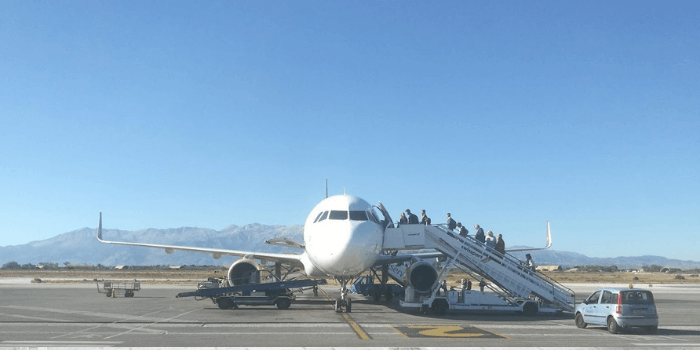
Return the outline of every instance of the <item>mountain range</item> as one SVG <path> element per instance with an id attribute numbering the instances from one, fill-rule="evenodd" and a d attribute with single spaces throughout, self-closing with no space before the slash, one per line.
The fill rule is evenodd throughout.
<path id="1" fill-rule="evenodd" d="M 83 228 L 47 239 L 20 245 L 0 247 L 0 265 L 13 261 L 23 264 L 29 263 L 36 264 L 42 263 L 101 264 L 106 266 L 129 265 L 228 265 L 238 258 L 226 255 L 217 260 L 208 254 L 178 251 L 168 254 L 161 249 L 104 244 L 95 239 L 96 229 L 90 228 Z M 219 231 L 211 229 L 186 227 L 166 229 L 149 229 L 133 231 L 127 231 L 112 229 L 103 229 L 103 238 L 106 240 L 189 246 L 280 253 L 300 250 L 266 244 L 265 241 L 274 238 L 284 238 L 303 243 L 303 226 L 264 225 L 255 223 L 243 226 L 231 225 Z M 672 259 L 659 256 L 641 256 L 608 258 L 590 257 L 574 252 L 551 250 L 530 252 L 537 265 L 559 265 L 569 267 L 589 265 L 616 266 L 621 269 L 636 268 L 646 265 L 655 265 L 680 268 L 700 268 L 700 262 Z M 524 260 L 525 252 L 517 252 L 512 255 Z"/>

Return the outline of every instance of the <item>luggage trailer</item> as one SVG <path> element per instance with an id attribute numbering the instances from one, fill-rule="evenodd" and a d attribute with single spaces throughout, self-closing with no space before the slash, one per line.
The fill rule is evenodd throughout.
<path id="1" fill-rule="evenodd" d="M 134 292 L 140 290 L 140 282 L 135 280 L 132 282 L 124 282 L 102 281 L 96 281 L 98 293 L 106 294 L 107 297 L 115 297 L 123 295 L 125 297 L 134 297 Z"/>
<path id="2" fill-rule="evenodd" d="M 176 297 L 193 297 L 197 300 L 209 299 L 221 309 L 236 309 L 240 305 L 260 306 L 263 305 L 275 305 L 280 309 L 288 309 L 291 305 L 295 298 L 292 290 L 301 291 L 305 289 L 313 289 L 316 296 L 317 286 L 326 284 L 326 280 L 296 280 L 294 281 L 284 281 L 269 283 L 259 283 L 242 285 L 227 287 L 211 288 L 210 285 L 199 285 L 199 289 L 195 291 L 179 293 Z"/>

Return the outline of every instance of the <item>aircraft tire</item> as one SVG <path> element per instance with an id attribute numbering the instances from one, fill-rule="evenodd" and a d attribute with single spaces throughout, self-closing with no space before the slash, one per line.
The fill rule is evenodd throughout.
<path id="1" fill-rule="evenodd" d="M 334 309 L 337 313 L 342 312 L 341 301 L 341 300 L 339 297 L 337 300 L 336 298 L 334 305 Z"/>
<path id="2" fill-rule="evenodd" d="M 346 309 L 345 309 L 347 313 L 350 313 L 352 309 L 352 302 L 350 298 L 347 298 L 346 303 Z"/>

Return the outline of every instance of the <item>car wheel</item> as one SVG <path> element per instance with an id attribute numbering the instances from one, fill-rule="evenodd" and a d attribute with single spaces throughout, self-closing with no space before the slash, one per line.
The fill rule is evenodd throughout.
<path id="1" fill-rule="evenodd" d="M 609 317 L 607 321 L 607 327 L 608 331 L 612 334 L 615 334 L 619 332 L 620 331 L 620 327 L 619 326 L 613 317 Z"/>
<path id="2" fill-rule="evenodd" d="M 579 328 L 586 328 L 588 324 L 584 321 L 583 316 L 579 313 L 577 313 L 575 319 L 576 326 Z"/>

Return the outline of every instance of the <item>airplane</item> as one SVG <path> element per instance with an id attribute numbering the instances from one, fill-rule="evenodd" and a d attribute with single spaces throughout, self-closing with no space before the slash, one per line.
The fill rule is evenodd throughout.
<path id="1" fill-rule="evenodd" d="M 438 251 L 406 254 L 384 254 L 384 230 L 394 225 L 389 214 L 381 203 L 375 206 L 360 198 L 352 195 L 342 194 L 325 198 L 312 209 L 305 221 L 303 232 L 303 244 L 287 240 L 270 240 L 269 243 L 305 249 L 301 254 L 268 253 L 221 249 L 128 242 L 109 241 L 102 238 L 102 212 L 97 232 L 97 239 L 103 243 L 164 249 L 169 255 L 176 250 L 208 253 L 217 259 L 224 255 L 243 257 L 230 266 L 227 276 L 232 285 L 255 283 L 254 277 L 261 266 L 256 261 L 276 263 L 277 276 L 280 276 L 279 269 L 282 263 L 290 271 L 295 268 L 302 268 L 309 278 L 334 277 L 340 284 L 340 298 L 336 299 L 334 305 L 336 312 L 351 312 L 351 301 L 348 297 L 347 283 L 372 267 L 416 259 L 437 258 L 443 255 Z M 528 250 L 548 249 L 551 244 L 551 237 L 548 224 L 547 246 L 543 248 L 533 248 Z"/>

